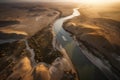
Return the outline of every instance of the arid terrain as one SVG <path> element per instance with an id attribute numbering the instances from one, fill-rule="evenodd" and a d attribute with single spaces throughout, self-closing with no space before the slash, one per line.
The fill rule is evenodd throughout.
<path id="1" fill-rule="evenodd" d="M 106 80 L 115 80 L 111 75 L 111 73 L 115 76 L 116 80 L 120 80 L 120 22 L 120 8 L 119 3 L 106 4 L 102 5 L 95 5 L 72 3 L 55 3 L 57 2 L 47 3 L 41 2 L 35 3 L 31 2 L 27 3 L 0 3 L 0 80 L 80 80 L 97 80 L 103 79 Z M 104 64 L 107 69 L 111 71 L 109 74 L 103 67 L 101 71 L 98 67 L 102 64 L 98 62 L 97 66 L 89 60 L 89 58 L 84 55 L 87 53 L 94 56 L 92 57 L 96 59 L 96 63 L 98 58 Z M 77 8 L 80 13 L 80 16 L 75 17 L 71 19 L 65 19 L 63 26 L 64 30 L 62 30 L 62 24 L 61 24 L 63 17 L 71 15 L 73 12 L 73 8 Z M 56 36 L 54 29 L 55 24 L 59 18 L 60 23 L 56 24 L 58 31 Z M 105 73 L 108 74 L 107 79 Z"/>
<path id="2" fill-rule="evenodd" d="M 114 73 L 118 76 L 120 76 L 120 42 L 120 7 L 119 3 L 113 3 L 113 4 L 95 5 L 81 4 L 79 7 L 80 16 L 74 18 L 69 20 L 64 23 L 64 29 L 69 32 L 76 37 L 76 38 L 80 45 L 79 45 L 82 49 L 83 51 L 86 50 L 87 50 L 95 56 L 102 60 L 103 62 L 109 66 Z M 82 48 L 83 46 L 86 48 Z"/>
<path id="3" fill-rule="evenodd" d="M 52 25 L 55 20 L 60 17 L 65 16 L 72 14 L 72 9 L 76 6 L 71 6 L 71 4 L 54 3 L 54 6 L 51 2 L 51 4 L 45 3 L 1 3 L 0 6 L 0 80 L 40 80 L 38 79 L 47 80 L 70 80 L 71 75 L 73 80 L 78 80 L 76 76 L 77 75 L 75 70 L 71 62 L 69 59 L 64 57 L 67 55 L 63 54 L 66 52 L 64 50 L 60 51 L 53 48 L 52 42 L 53 40 Z M 56 76 L 53 75 L 56 74 Z M 66 75 L 68 76 L 63 76 Z"/>

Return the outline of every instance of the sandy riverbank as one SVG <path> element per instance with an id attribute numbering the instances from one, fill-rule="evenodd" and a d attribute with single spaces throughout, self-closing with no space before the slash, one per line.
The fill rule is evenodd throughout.
<path id="1" fill-rule="evenodd" d="M 87 7 L 84 5 L 81 9 L 81 6 L 79 10 L 81 14 L 81 15 L 65 22 L 64 25 L 64 29 L 69 32 L 73 35 L 75 35 L 77 40 L 81 43 L 86 47 L 88 51 L 95 55 L 97 57 L 104 61 L 105 60 L 106 60 L 105 63 L 111 65 L 111 70 L 119 76 L 120 66 L 120 51 L 119 53 L 120 47 L 120 23 L 117 16 L 117 18 L 115 18 L 114 15 L 118 16 L 120 15 L 114 14 L 116 13 L 112 14 L 113 16 L 109 16 L 108 14 L 108 17 L 102 16 L 100 15 L 104 15 L 104 11 L 107 9 L 108 9 L 112 12 L 116 11 L 119 12 L 119 10 L 117 9 L 119 8 L 117 4 L 113 6 L 117 6 L 118 8 L 115 8 L 117 7 L 112 8 L 112 11 L 110 8 L 112 7 L 105 7 L 104 5 L 104 8 L 99 10 L 99 13 L 103 13 L 98 15 L 98 10 L 94 9 L 97 8 L 92 6 L 93 7 L 87 5 Z"/>

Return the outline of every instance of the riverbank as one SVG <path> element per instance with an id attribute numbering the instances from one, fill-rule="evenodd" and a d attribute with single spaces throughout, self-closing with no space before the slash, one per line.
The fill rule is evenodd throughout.
<path id="1" fill-rule="evenodd" d="M 1 6 L 0 12 L 1 10 L 0 16 L 1 14 L 0 19 L 0 36 L 2 36 L 0 40 L 0 44 L 5 43 L 11 41 L 9 42 L 20 40 L 18 39 L 23 39 L 27 37 L 31 37 L 32 36 L 40 30 L 45 27 L 52 23 L 56 18 L 62 16 L 60 17 L 71 15 L 73 11 L 72 12 L 72 8 L 76 7 L 73 4 L 69 3 L 68 2 L 66 6 L 66 3 L 15 3 L 17 4 L 12 3 L 8 4 L 9 3 L 1 3 L 0 8 Z"/>
<path id="2" fill-rule="evenodd" d="M 99 16 L 99 17 L 95 15 L 94 17 L 92 14 L 87 15 L 84 13 L 90 13 L 88 12 L 85 12 L 86 8 L 82 9 L 80 8 L 81 15 L 65 22 L 63 27 L 64 27 L 65 30 L 69 32 L 73 35 L 77 37 L 76 38 L 79 44 L 80 48 L 84 49 L 85 50 L 86 50 L 91 53 L 98 58 L 101 59 L 106 66 L 110 67 L 111 71 L 112 70 L 118 77 L 120 72 L 119 66 L 120 68 L 120 61 L 119 58 L 120 54 L 119 52 L 120 46 L 119 42 L 120 44 L 120 28 L 119 30 L 120 22 L 115 20 L 118 20 L 116 19 L 112 19 L 112 17 L 111 19 L 112 15 L 109 20 L 109 16 L 108 18 L 103 18 Z M 91 13 L 96 13 L 92 11 L 91 11 L 89 12 Z M 83 46 L 88 49 L 86 49 L 82 48 Z M 87 9 L 89 9 L 88 6 Z M 92 16 L 89 16 L 90 15 Z"/>
<path id="3" fill-rule="evenodd" d="M 1 14 L 0 18 L 1 26 L 3 27 L 0 27 L 0 49 L 1 47 L 0 54 L 0 76 L 1 80 L 8 79 L 8 80 L 12 78 L 15 79 L 19 79 L 22 77 L 32 69 L 32 67 L 30 58 L 32 55 L 26 50 L 26 46 L 24 41 L 22 40 L 29 38 L 37 33 L 50 24 L 58 17 L 59 17 L 59 12 L 39 5 L 37 7 L 36 4 L 32 4 L 26 3 L 25 4 L 29 4 L 25 6 L 24 3 L 17 4 L 12 3 L 14 4 L 1 4 L 0 7 L 2 7 L 0 10 L 1 11 L 0 16 Z M 25 74 L 24 72 L 25 70 Z M 17 74 L 17 78 L 16 76 Z"/>
<path id="4" fill-rule="evenodd" d="M 20 49 L 19 47 L 19 56 L 17 52 L 16 56 L 17 54 L 18 56 L 14 57 L 17 58 L 13 60 L 14 65 L 10 63 L 12 65 L 11 68 L 7 69 L 11 71 L 9 74 L 9 77 L 7 79 L 9 80 L 14 78 L 15 79 L 21 79 L 25 80 L 27 79 L 32 80 L 32 78 L 35 79 L 37 79 L 42 75 L 41 79 L 48 80 L 51 78 L 53 79 L 51 80 L 61 79 L 62 78 L 67 80 L 68 77 L 72 75 L 72 73 L 75 73 L 74 69 L 73 70 L 72 65 L 69 60 L 68 62 L 69 59 L 64 56 L 63 58 L 63 55 L 64 53 L 57 50 L 54 50 L 52 44 L 53 35 L 51 31 L 52 27 L 53 26 L 50 26 L 46 27 L 41 30 L 33 36 L 31 38 L 27 39 L 29 45 L 31 49 L 33 49 L 35 57 L 34 60 L 35 58 L 36 65 L 33 65 L 32 61 L 31 59 L 32 55 L 27 49 L 24 40 L 23 41 L 19 41 L 20 44 L 22 43 L 24 45 L 21 45 L 15 46 L 16 48 L 16 51 L 14 49 L 14 52 L 18 51 L 17 47 L 21 46 L 20 47 L 23 49 Z M 19 42 L 14 42 L 7 46 L 11 46 L 11 48 L 14 48 L 10 45 L 14 45 L 13 44 L 13 43 L 17 44 Z M 52 76 L 54 72 L 55 73 L 57 77 Z M 57 65 L 61 66 L 60 68 L 56 67 Z M 35 72 L 34 74 L 36 77 L 33 76 L 33 72 Z M 54 69 L 57 69 L 57 71 L 54 71 Z M 7 78 L 2 76 L 1 76 L 3 78 Z M 65 75 L 68 75 L 64 77 L 63 76 Z M 1 46 L 2 48 L 4 47 L 2 46 Z M 3 68 L 2 65 L 1 68 Z M 45 74 L 42 73 L 46 72 L 45 73 Z M 17 77 L 14 76 L 18 75 L 17 76 Z M 60 74 L 62 76 L 59 76 Z M 12 58 L 15 56 L 11 57 Z M 17 62 L 14 61 L 16 60 Z M 51 74 L 48 73 L 50 72 Z M 5 74 L 7 77 L 6 73 Z M 5 45 L 4 43 L 3 45 Z M 21 52 L 22 50 L 22 54 Z M 4 63 L 6 63 L 5 61 Z M 69 72 L 70 70 L 70 74 Z M 76 78 L 75 80 L 77 80 Z M 66 73 L 67 71 L 67 74 Z"/>
<path id="5" fill-rule="evenodd" d="M 49 79 L 56 80 L 61 80 L 59 79 L 65 80 L 69 80 L 71 75 L 74 80 L 79 80 L 75 77 L 77 74 L 75 70 L 74 71 L 73 64 L 71 62 L 64 49 L 60 47 L 61 48 L 57 49 L 59 46 L 59 44 L 56 49 L 54 49 L 53 48 L 52 42 L 53 36 L 51 29 L 52 29 L 52 26 L 49 26 L 45 28 L 41 30 L 36 34 L 35 35 L 28 39 L 27 38 L 28 44 L 26 46 L 26 48 L 25 52 L 29 54 L 29 55 L 25 57 L 25 56 L 21 59 L 19 63 L 14 67 L 15 71 L 8 77 L 8 80 L 11 79 L 15 78 L 16 74 L 17 75 L 16 79 L 21 78 L 23 80 L 30 79 L 28 80 L 40 79 L 38 78 L 45 80 L 51 80 Z M 31 56 L 32 58 L 33 56 L 28 49 L 29 47 L 35 52 L 34 53 L 35 57 L 31 60 Z M 23 65 L 19 70 L 16 68 L 20 67 L 21 63 Z M 34 58 L 36 64 L 33 64 L 32 62 Z M 26 72 L 27 73 L 22 74 L 25 70 Z M 25 68 L 23 67 L 28 66 Z M 57 45 L 56 42 L 55 44 Z M 74 78 L 73 76 L 74 73 Z M 29 46 L 28 48 L 27 46 Z M 18 75 L 19 74 L 21 75 Z"/>

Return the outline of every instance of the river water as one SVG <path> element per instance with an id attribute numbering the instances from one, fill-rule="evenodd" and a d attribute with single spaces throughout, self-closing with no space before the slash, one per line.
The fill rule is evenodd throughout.
<path id="1" fill-rule="evenodd" d="M 78 44 L 77 44 L 75 40 L 73 40 L 73 39 L 68 32 L 65 31 L 62 27 L 63 23 L 67 20 L 72 18 L 76 16 L 79 16 L 80 14 L 77 8 L 75 9 L 73 9 L 73 14 L 69 16 L 61 18 L 55 21 L 55 23 L 53 25 L 53 32 L 54 30 L 56 40 L 59 42 L 66 51 L 78 73 L 79 79 L 82 80 L 117 80 L 112 76 L 114 76 L 107 66 L 103 66 L 105 65 L 98 59 L 96 59 L 94 57 L 89 57 L 92 55 L 87 56 L 89 55 L 86 56 L 85 53 L 84 55 L 80 48 Z M 93 58 L 94 58 L 95 59 L 91 59 Z M 95 60 L 97 61 L 94 61 Z"/>

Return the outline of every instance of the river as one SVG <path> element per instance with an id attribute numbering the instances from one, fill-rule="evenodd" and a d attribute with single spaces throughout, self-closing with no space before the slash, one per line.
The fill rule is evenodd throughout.
<path id="1" fill-rule="evenodd" d="M 64 22 L 67 20 L 72 18 L 76 16 L 79 16 L 80 14 L 77 8 L 75 9 L 73 9 L 73 14 L 69 16 L 58 19 L 57 19 L 53 25 L 53 29 L 55 36 L 55 38 L 60 45 L 63 45 L 61 46 L 65 49 L 73 64 L 76 69 L 77 72 L 80 80 L 118 80 L 114 77 L 117 77 L 113 74 L 112 73 L 112 72 L 108 66 L 104 65 L 104 64 L 100 59 L 96 57 L 91 54 L 83 53 L 79 46 L 76 42 L 70 35 L 69 33 L 65 31 L 62 27 Z"/>

